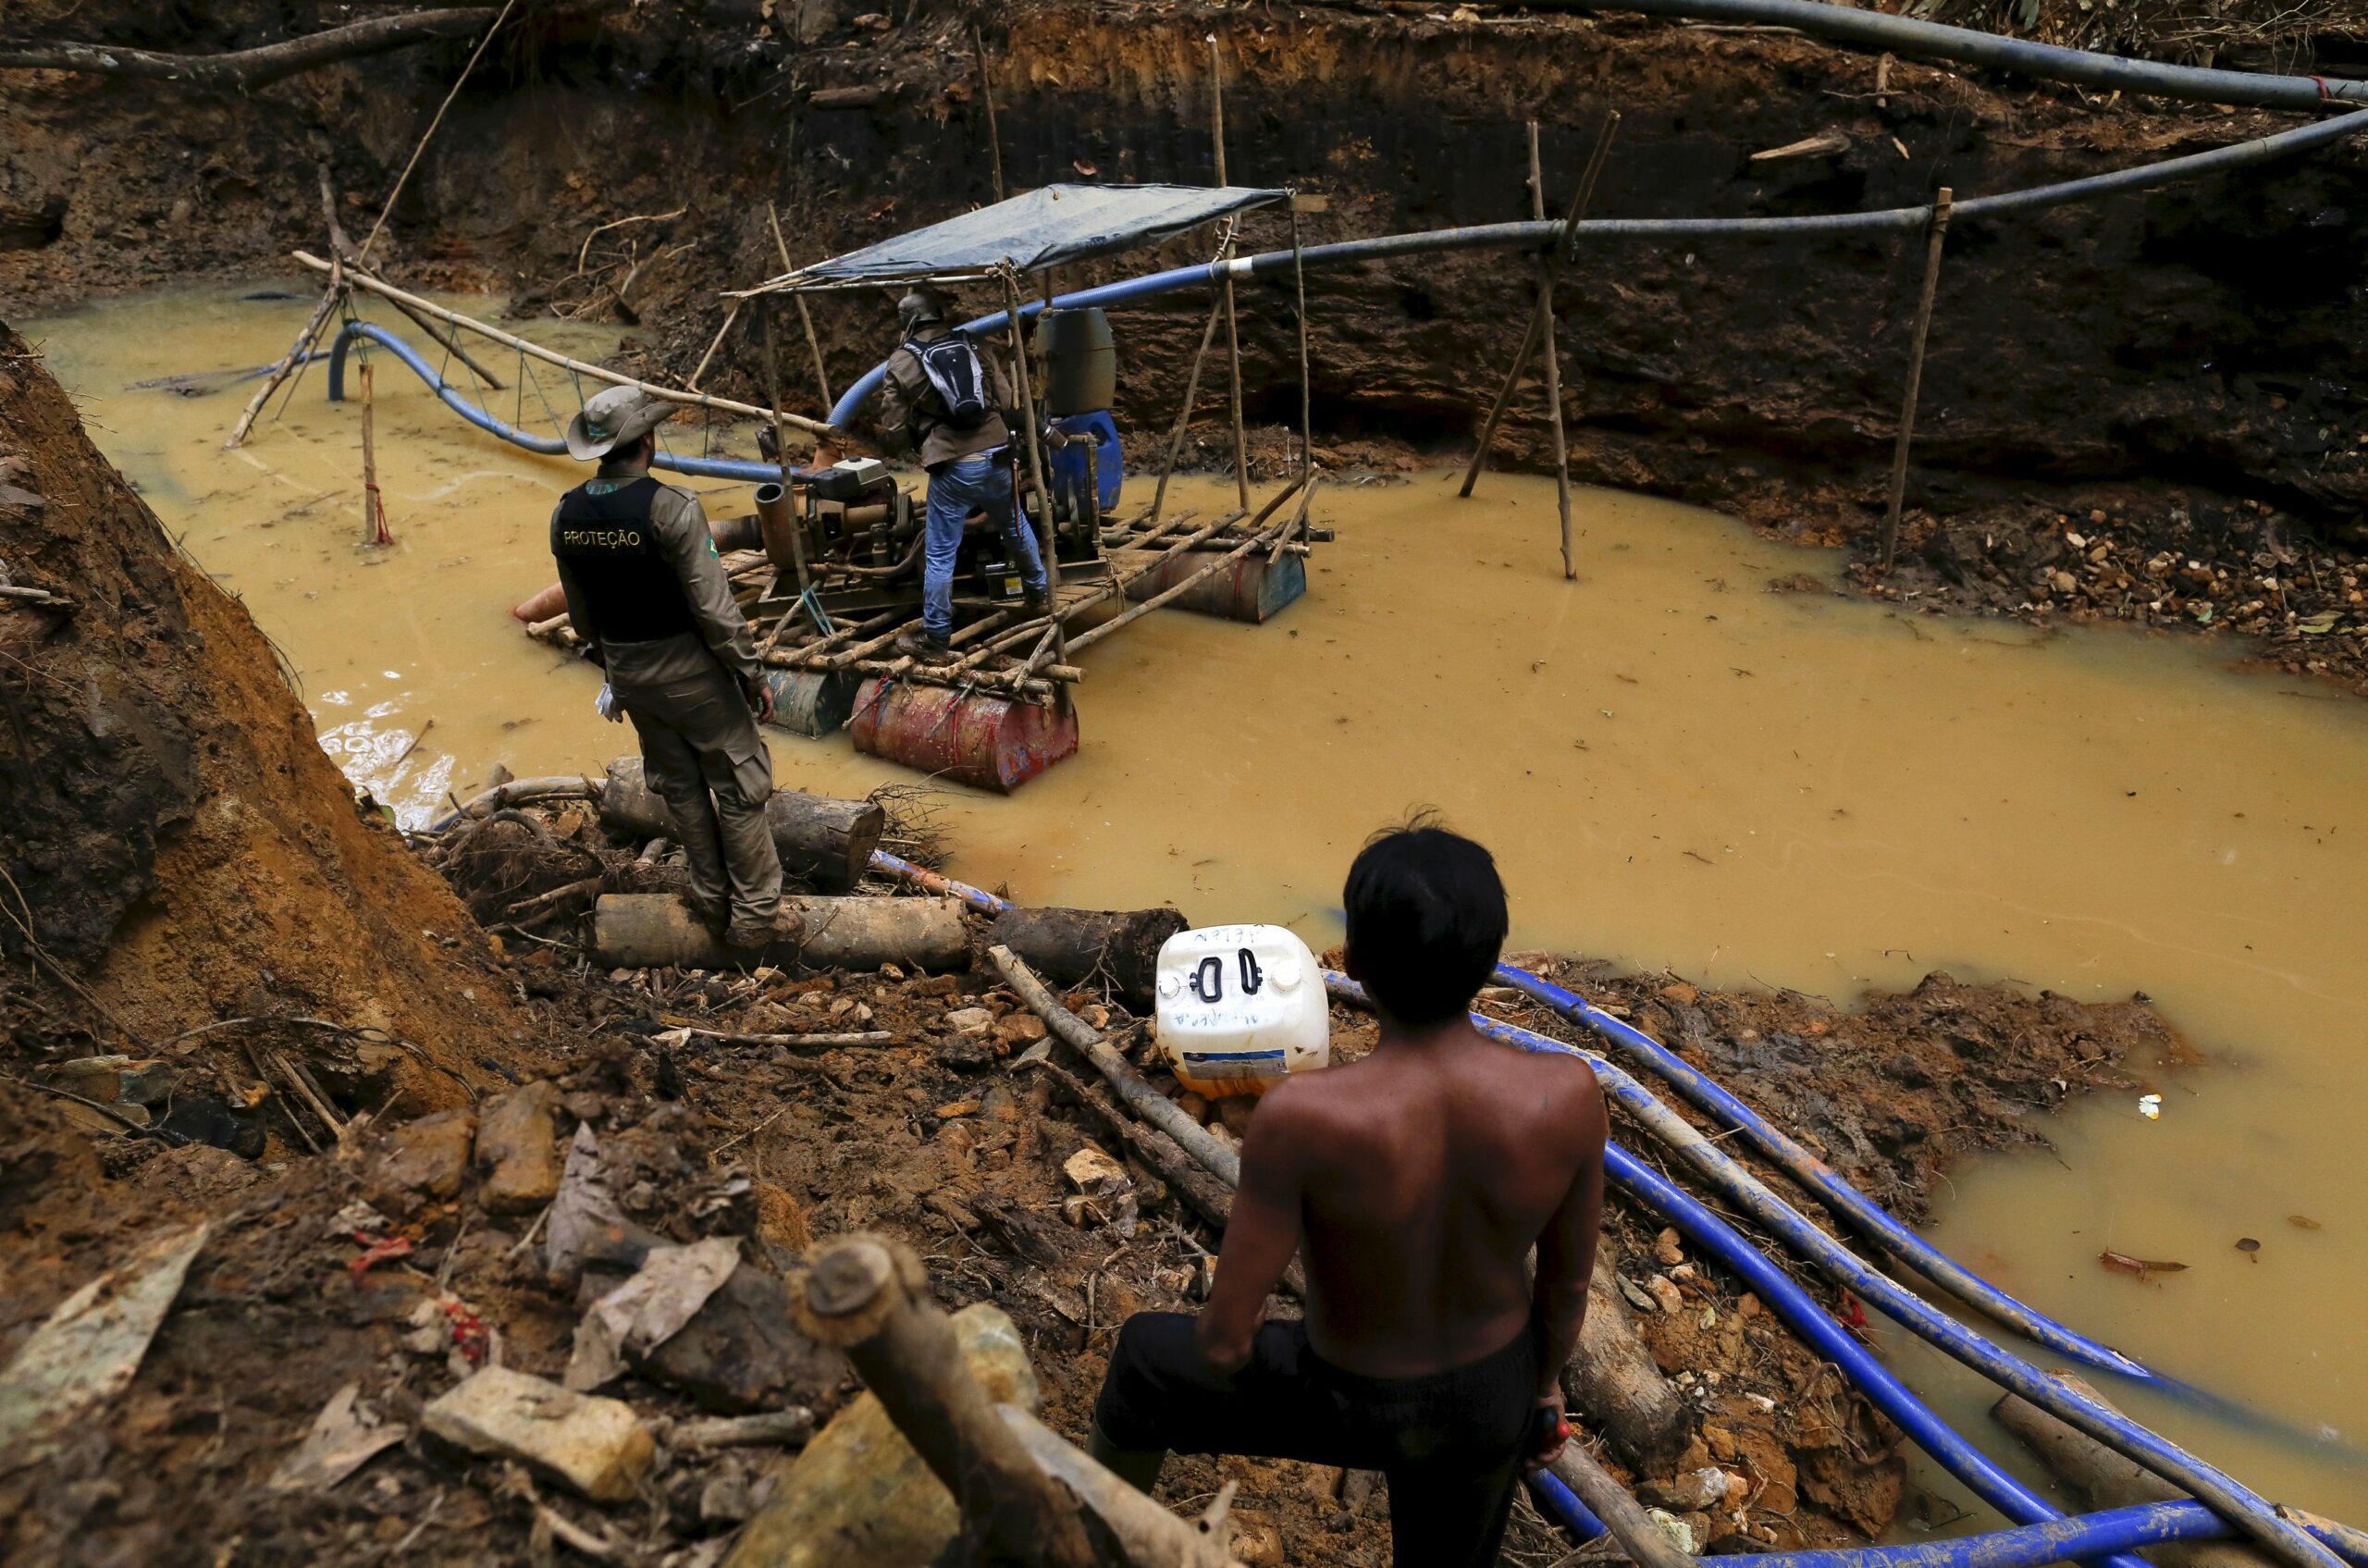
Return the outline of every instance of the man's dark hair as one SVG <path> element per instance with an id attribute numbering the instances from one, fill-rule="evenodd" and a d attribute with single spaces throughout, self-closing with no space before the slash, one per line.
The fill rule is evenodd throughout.
<path id="1" fill-rule="evenodd" d="M 1420 1027 L 1444 1022 L 1462 1013 L 1494 971 L 1509 925 L 1506 894 L 1491 856 L 1482 846 L 1418 817 L 1404 827 L 1384 831 L 1368 842 L 1349 870 L 1344 891 L 1348 949 L 1373 1001 L 1401 1024 Z"/>

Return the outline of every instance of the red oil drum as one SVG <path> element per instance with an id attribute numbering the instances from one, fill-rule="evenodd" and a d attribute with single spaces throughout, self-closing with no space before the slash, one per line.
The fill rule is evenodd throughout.
<path id="1" fill-rule="evenodd" d="M 1076 752 L 1079 741 L 1074 703 L 1059 710 L 1001 697 L 939 686 L 890 683 L 875 676 L 858 690 L 848 728 L 857 750 L 928 773 L 1005 795 Z"/>

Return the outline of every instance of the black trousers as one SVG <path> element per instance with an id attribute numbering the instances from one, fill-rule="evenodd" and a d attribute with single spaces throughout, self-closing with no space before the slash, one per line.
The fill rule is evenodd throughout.
<path id="1" fill-rule="evenodd" d="M 1487 1568 L 1497 1561 L 1535 1405 L 1537 1376 L 1536 1337 L 1525 1328 L 1506 1348 L 1462 1367 L 1416 1377 L 1380 1379 L 1347 1373 L 1315 1355 L 1301 1323 L 1269 1322 L 1257 1332 L 1250 1363 L 1229 1378 L 1209 1372 L 1194 1345 L 1192 1315 L 1144 1312 L 1122 1327 L 1096 1406 L 1095 1421 L 1105 1438 L 1124 1449 L 1285 1459 L 1383 1472 L 1388 1483 L 1395 1562 L 1400 1568 Z"/>

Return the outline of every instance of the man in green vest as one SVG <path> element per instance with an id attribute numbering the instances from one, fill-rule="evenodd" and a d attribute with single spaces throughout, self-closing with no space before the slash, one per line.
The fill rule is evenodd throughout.
<path id="1" fill-rule="evenodd" d="M 753 948 L 796 936 L 800 921 L 781 905 L 783 872 L 766 816 L 773 784 L 770 755 L 756 727 L 773 709 L 749 628 L 736 606 L 697 499 L 649 475 L 658 430 L 672 405 L 635 387 L 616 387 L 592 396 L 565 431 L 570 455 L 599 463 L 596 477 L 565 494 L 553 513 L 549 535 L 573 625 L 640 739 L 646 779 L 671 809 L 690 872 L 689 907 L 732 945 Z"/>

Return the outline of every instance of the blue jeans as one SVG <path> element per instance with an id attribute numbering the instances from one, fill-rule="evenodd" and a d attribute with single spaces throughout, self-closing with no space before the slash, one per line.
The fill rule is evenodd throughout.
<path id="1" fill-rule="evenodd" d="M 932 473 L 928 489 L 922 620 L 925 632 L 931 637 L 943 640 L 951 635 L 953 579 L 967 517 L 973 510 L 983 509 L 1019 561 L 1024 583 L 1032 591 L 1042 592 L 1047 580 L 1033 534 L 1018 518 L 1010 471 L 993 455 L 980 454 L 956 461 Z"/>

